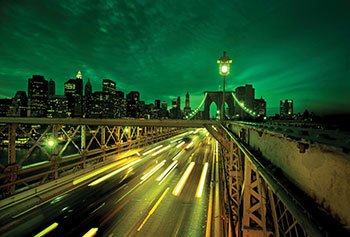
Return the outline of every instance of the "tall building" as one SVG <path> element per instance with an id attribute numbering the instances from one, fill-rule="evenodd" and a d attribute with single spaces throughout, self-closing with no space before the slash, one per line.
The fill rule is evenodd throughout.
<path id="1" fill-rule="evenodd" d="M 116 95 L 118 99 L 119 98 L 124 99 L 124 92 L 122 91 L 116 91 Z"/>
<path id="2" fill-rule="evenodd" d="M 116 94 L 116 83 L 113 81 L 109 79 L 103 79 L 103 83 L 102 88 L 103 86 L 103 92 L 105 93 L 112 94 Z"/>
<path id="3" fill-rule="evenodd" d="M 254 105 L 255 89 L 251 86 L 253 85 L 244 85 L 246 86 L 241 86 L 236 88 L 235 91 L 235 95 L 238 100 L 239 101 L 244 104 L 245 107 L 251 110 L 254 110 Z M 235 106 L 235 114 L 237 115 L 242 119 L 244 119 L 249 116 L 248 115 L 237 103 Z"/>
<path id="4" fill-rule="evenodd" d="M 67 96 L 68 104 L 68 116 L 73 117 L 82 117 L 83 115 L 83 84 L 82 75 L 79 69 L 77 76 L 76 74 L 76 79 L 69 79 L 65 84 L 64 82 L 65 93 L 66 98 Z"/>
<path id="5" fill-rule="evenodd" d="M 160 100 L 155 100 L 155 109 L 160 109 Z"/>
<path id="6" fill-rule="evenodd" d="M 12 101 L 11 99 L 0 99 L 0 117 L 7 117 L 8 112 L 10 108 Z"/>
<path id="7" fill-rule="evenodd" d="M 8 112 L 8 116 L 13 117 L 27 117 L 28 101 L 28 99 L 25 91 L 17 91 L 15 96 L 12 100 L 12 102 Z"/>
<path id="8" fill-rule="evenodd" d="M 184 116 L 188 116 L 191 112 L 190 103 L 189 93 L 187 91 L 186 96 L 184 111 Z"/>
<path id="9" fill-rule="evenodd" d="M 91 102 L 92 92 L 92 86 L 88 78 L 88 82 L 85 85 L 85 89 L 84 102 L 83 106 L 84 114 L 85 117 L 90 117 L 91 107 L 92 100 Z"/>
<path id="10" fill-rule="evenodd" d="M 92 94 L 92 86 L 90 82 L 89 77 L 88 80 L 86 84 L 85 85 L 85 97 L 90 97 Z"/>
<path id="11" fill-rule="evenodd" d="M 287 99 L 285 100 L 281 100 L 280 103 L 280 114 L 281 118 L 286 119 L 291 119 L 293 114 L 293 100 L 289 100 Z"/>
<path id="12" fill-rule="evenodd" d="M 55 96 L 55 83 L 52 79 L 51 77 L 48 85 L 48 96 Z"/>
<path id="13" fill-rule="evenodd" d="M 266 102 L 261 96 L 261 99 L 255 99 L 254 104 L 254 112 L 258 115 L 256 116 L 265 117 L 266 115 Z"/>
<path id="14" fill-rule="evenodd" d="M 48 81 L 43 78 L 45 77 L 38 75 L 33 75 L 32 79 L 28 79 L 28 95 L 29 99 L 30 115 L 32 117 L 46 117 L 47 106 L 48 102 Z"/>
<path id="15" fill-rule="evenodd" d="M 68 107 L 68 101 L 66 96 L 64 95 L 56 95 L 54 96 L 49 96 L 48 101 L 47 117 L 50 118 L 63 118 L 67 117 Z"/>
<path id="16" fill-rule="evenodd" d="M 139 108 L 138 104 L 140 100 L 140 96 L 139 92 L 135 91 L 130 91 L 132 92 L 128 93 L 126 97 L 127 101 L 127 117 L 132 117 L 136 118 L 139 113 L 138 108 L 139 110 Z"/>
<path id="17" fill-rule="evenodd" d="M 169 116 L 169 114 L 167 108 L 167 104 L 164 100 L 161 104 L 160 117 L 163 118 L 168 118 Z"/>

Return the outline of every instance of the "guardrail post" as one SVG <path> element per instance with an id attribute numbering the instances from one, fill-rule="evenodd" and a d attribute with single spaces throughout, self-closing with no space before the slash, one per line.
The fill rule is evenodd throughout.
<path id="1" fill-rule="evenodd" d="M 8 177 L 7 182 L 11 183 L 13 185 L 10 185 L 8 189 L 9 195 L 11 195 L 15 194 L 16 189 L 16 185 L 13 183 L 16 181 L 18 172 L 18 167 L 16 164 L 16 136 L 17 136 L 16 132 L 17 124 L 9 124 L 8 133 L 8 165 L 5 169 L 5 173 L 7 173 Z"/>
<path id="2" fill-rule="evenodd" d="M 103 150 L 102 155 L 102 161 L 104 161 L 106 157 L 106 142 L 105 144 L 106 138 L 106 134 L 105 130 L 106 130 L 104 125 L 102 126 L 101 127 L 101 147 L 102 145 L 101 149 Z"/>
<path id="3" fill-rule="evenodd" d="M 84 169 L 86 164 L 85 165 L 86 155 L 86 125 L 81 125 L 81 160 L 82 158 L 81 168 Z"/>

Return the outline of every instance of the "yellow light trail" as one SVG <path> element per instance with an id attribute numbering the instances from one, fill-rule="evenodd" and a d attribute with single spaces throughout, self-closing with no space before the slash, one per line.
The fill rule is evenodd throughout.
<path id="1" fill-rule="evenodd" d="M 196 197 L 200 198 L 202 196 L 203 190 L 204 185 L 205 181 L 208 168 L 208 162 L 206 162 L 203 168 L 203 169 L 200 180 L 198 188 L 197 187 Z"/>
<path id="2" fill-rule="evenodd" d="M 140 161 L 142 160 L 140 159 L 139 159 L 135 161 L 130 163 L 127 165 L 119 169 L 96 180 L 89 184 L 88 186 L 92 186 L 96 185 L 105 180 L 126 169 L 135 164 L 139 162 Z"/>
<path id="3" fill-rule="evenodd" d="M 141 178 L 142 182 L 140 183 L 143 183 L 145 181 L 152 175 L 160 168 L 165 164 L 166 160 L 164 160 L 156 166 L 151 170 L 143 176 Z"/>
<path id="4" fill-rule="evenodd" d="M 182 146 L 182 145 L 186 143 L 184 141 L 182 142 L 175 147 L 178 148 Z"/>
<path id="5" fill-rule="evenodd" d="M 55 222 L 49 226 L 34 236 L 35 237 L 39 237 L 43 236 L 47 234 L 53 230 L 59 225 L 57 224 L 59 223 Z"/>
<path id="6" fill-rule="evenodd" d="M 177 165 L 175 164 L 179 161 L 175 160 L 163 173 L 155 180 L 160 181 L 162 178 L 163 180 L 163 178 L 169 171 L 174 165 Z"/>
<path id="7" fill-rule="evenodd" d="M 79 184 L 80 183 L 97 175 L 105 171 L 122 163 L 123 163 L 127 162 L 124 160 L 122 161 L 115 162 L 115 163 L 102 168 L 88 174 L 80 178 L 73 180 L 73 185 Z"/>
<path id="8" fill-rule="evenodd" d="M 183 138 L 179 138 L 177 139 L 176 139 L 170 142 L 170 143 L 174 143 L 182 139 Z"/>
<path id="9" fill-rule="evenodd" d="M 97 233 L 98 229 L 99 228 L 92 228 L 84 235 L 82 236 L 85 237 L 91 237 L 95 235 Z"/>
<path id="10" fill-rule="evenodd" d="M 154 156 L 164 151 L 169 148 L 170 148 L 170 145 L 167 146 L 156 152 L 151 155 Z"/>
<path id="11" fill-rule="evenodd" d="M 179 164 L 175 164 L 174 166 L 167 174 L 159 183 L 159 185 L 168 177 L 177 166 Z"/>
<path id="12" fill-rule="evenodd" d="M 163 145 L 159 145 L 161 146 L 158 146 L 142 154 L 142 155 L 146 155 L 162 147 L 163 147 Z"/>
<path id="13" fill-rule="evenodd" d="M 174 195 L 177 196 L 181 193 L 182 189 L 190 174 L 195 164 L 195 162 L 191 162 L 190 164 L 183 175 L 178 183 L 175 188 L 173 192 Z"/>
<path id="14" fill-rule="evenodd" d="M 138 231 L 140 231 L 141 230 L 143 226 L 151 215 L 152 215 L 162 200 L 168 191 L 169 190 L 169 186 L 162 195 L 154 206 L 148 214 L 144 221 L 142 223 L 137 230 Z"/>

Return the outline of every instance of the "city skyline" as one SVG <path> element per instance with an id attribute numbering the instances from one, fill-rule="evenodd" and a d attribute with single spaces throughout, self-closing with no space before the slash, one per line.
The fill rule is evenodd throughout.
<path id="1" fill-rule="evenodd" d="M 348 92 L 350 87 L 350 56 L 348 42 L 350 31 L 347 25 L 349 4 L 345 2 L 310 1 L 303 3 L 292 1 L 276 1 L 272 0 L 267 3 L 256 1 L 248 3 L 224 1 L 214 5 L 208 1 L 179 3 L 164 1 L 148 5 L 142 1 L 129 2 L 123 1 L 100 1 L 93 4 L 82 1 L 39 1 L 34 5 L 25 1 L 1 3 L 2 26 L 0 30 L 1 41 L 0 98 L 13 97 L 18 89 L 27 91 L 27 81 L 33 74 L 45 76 L 46 81 L 51 78 L 56 82 L 57 94 L 63 94 L 63 83 L 74 76 L 78 68 L 82 71 L 85 85 L 88 77 L 95 91 L 101 91 L 101 80 L 107 78 L 116 82 L 119 89 L 123 91 L 139 91 L 144 101 L 154 103 L 154 98 L 169 103 L 180 94 L 183 106 L 186 92 L 191 92 L 191 107 L 197 107 L 203 97 L 203 91 L 216 91 L 223 84 L 216 61 L 224 50 L 232 60 L 231 73 L 226 80 L 226 90 L 233 90 L 240 85 L 251 84 L 256 88 L 256 98 L 263 96 L 267 103 L 267 115 L 279 113 L 279 101 L 293 98 L 295 113 L 302 112 L 306 109 L 320 114 L 350 112 L 350 96 Z"/>

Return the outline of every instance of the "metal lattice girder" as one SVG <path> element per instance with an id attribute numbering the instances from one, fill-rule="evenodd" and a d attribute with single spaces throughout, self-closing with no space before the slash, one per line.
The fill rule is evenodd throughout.
<path id="1" fill-rule="evenodd" d="M 237 200 L 230 197 L 227 199 L 233 201 L 229 204 L 233 210 L 237 210 L 237 220 L 234 224 L 234 228 L 238 236 L 251 236 L 255 235 L 260 236 L 268 236 L 273 234 L 277 236 L 324 236 L 325 234 L 309 215 L 306 210 L 300 206 L 300 202 L 285 189 L 266 168 L 234 135 L 223 126 L 219 127 L 213 126 L 207 126 L 207 130 L 212 134 L 227 152 L 223 152 L 222 160 L 224 164 L 224 171 L 226 174 L 226 179 L 225 183 L 235 186 L 235 182 L 231 182 L 232 175 L 230 176 L 228 170 L 234 165 L 234 161 L 238 156 L 238 160 L 245 163 L 241 163 L 244 173 L 243 185 L 239 188 L 240 198 L 238 202 L 238 209 L 233 200 Z M 232 149 L 230 143 L 234 143 L 238 149 Z M 232 192 L 238 190 L 231 187 Z"/>

